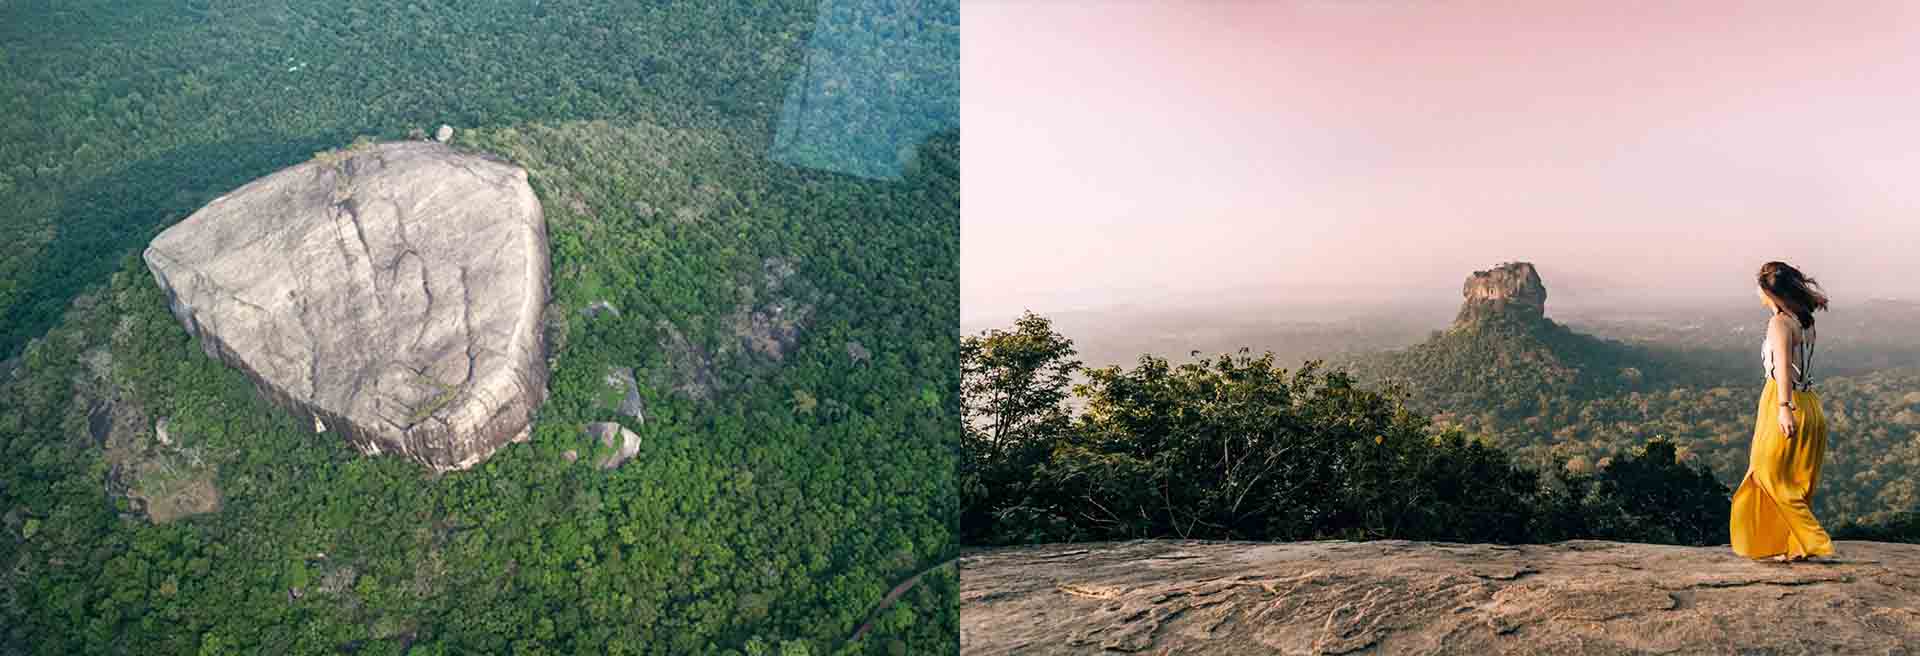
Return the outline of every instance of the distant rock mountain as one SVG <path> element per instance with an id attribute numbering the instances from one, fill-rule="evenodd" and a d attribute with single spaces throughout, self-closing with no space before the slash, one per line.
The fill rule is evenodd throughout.
<path id="1" fill-rule="evenodd" d="M 1920 635 L 1920 545 L 1839 540 L 1837 561 L 1777 564 L 1747 560 L 1725 547 L 1689 547 L 1581 540 L 1539 545 L 1458 544 L 1402 541 L 1261 543 L 1156 540 L 1118 543 L 1064 544 L 986 550 L 961 557 L 960 651 L 978 656 L 1125 653 L 1180 654 L 1532 654 L 1555 655 L 1657 653 L 1907 653 Z"/>
<path id="2" fill-rule="evenodd" d="M 1353 356 L 1339 362 L 1367 381 L 1403 383 L 1416 405 L 1431 411 L 1474 413 L 1489 411 L 1513 420 L 1543 412 L 1542 405 L 1561 399 L 1586 399 L 1626 391 L 1651 389 L 1689 380 L 1693 370 L 1684 361 L 1637 346 L 1579 333 L 1546 317 L 1547 286 L 1531 263 L 1513 262 L 1470 274 L 1463 285 L 1463 301 L 1451 326 L 1408 348 Z"/>
<path id="3" fill-rule="evenodd" d="M 1513 262 L 1502 264 L 1489 270 L 1474 272 L 1463 284 L 1464 299 L 1455 323 L 1456 327 L 1494 321 L 1540 322 L 1545 320 L 1546 287 L 1534 266 L 1526 262 Z"/>
<path id="4" fill-rule="evenodd" d="M 522 167 L 427 141 L 365 145 L 321 154 L 313 160 L 263 177 L 215 200 L 153 240 L 143 257 L 177 317 L 211 355 L 249 375 L 262 393 L 320 431 L 336 432 L 367 454 L 397 452 L 437 470 L 464 469 L 485 460 L 498 446 L 524 433 L 544 396 L 547 373 L 540 317 L 548 296 L 548 251 L 544 214 Z"/>

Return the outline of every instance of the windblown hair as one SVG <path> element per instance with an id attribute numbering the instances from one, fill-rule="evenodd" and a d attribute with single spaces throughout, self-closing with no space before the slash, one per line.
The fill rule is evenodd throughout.
<path id="1" fill-rule="evenodd" d="M 1827 310 L 1828 298 L 1819 288 L 1816 280 L 1806 276 L 1795 267 L 1779 261 L 1770 261 L 1761 267 L 1757 276 L 1758 285 L 1779 307 L 1793 314 L 1803 328 L 1814 327 L 1814 310 Z"/>

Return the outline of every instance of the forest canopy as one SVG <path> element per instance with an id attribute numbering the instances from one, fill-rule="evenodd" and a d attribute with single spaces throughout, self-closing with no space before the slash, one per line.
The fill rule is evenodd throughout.
<path id="1" fill-rule="evenodd" d="M 1409 391 L 1404 375 L 1366 383 L 1343 368 L 1308 360 L 1292 370 L 1246 350 L 1177 364 L 1146 354 L 1133 365 L 1083 370 L 1071 339 L 1054 331 L 1049 319 L 1029 313 L 1009 327 L 962 337 L 963 403 L 966 419 L 960 475 L 962 540 L 973 545 L 1168 537 L 1253 540 L 1402 539 L 1514 543 L 1584 538 L 1694 545 L 1725 544 L 1731 484 L 1743 473 L 1754 397 L 1725 388 L 1622 389 L 1616 380 L 1580 386 L 1593 357 L 1619 357 L 1625 347 L 1564 335 L 1535 338 L 1499 331 L 1444 336 L 1394 356 L 1415 361 L 1525 362 L 1529 365 L 1452 374 L 1459 382 L 1447 387 L 1438 373 L 1419 380 L 1428 390 Z M 1853 474 L 1863 459 L 1892 472 L 1911 471 L 1916 375 L 1887 371 L 1857 379 L 1827 379 L 1821 387 L 1834 416 L 1850 416 L 1846 430 L 1863 438 L 1851 454 L 1832 456 L 1816 510 L 1837 537 L 1915 541 L 1913 488 L 1894 477 Z M 1496 404 L 1511 390 L 1536 391 L 1518 398 L 1570 414 L 1541 416 L 1532 404 L 1509 408 Z M 1579 347 L 1517 357 L 1510 349 L 1552 348 L 1556 342 Z"/>
<path id="2" fill-rule="evenodd" d="M 0 358 L 0 450 L 0 650 L 28 653 L 582 653 L 891 654 L 949 650 L 957 638 L 954 450 L 958 437 L 958 131 L 923 130 L 896 179 L 852 175 L 774 162 L 768 146 L 818 20 L 818 3 L 594 4 L 548 0 L 509 6 L 411 2 L 10 3 L 0 8 L 1 87 L 0 237 L 17 246 L 0 255 Z M 241 183 L 361 139 L 400 139 L 451 123 L 454 147 L 495 153 L 524 166 L 547 214 L 551 243 L 553 376 L 532 437 L 471 470 L 433 478 L 402 458 L 362 457 L 336 437 L 292 424 L 234 371 L 208 358 L 174 318 L 136 253 L 156 232 Z M 957 5 L 939 4 L 904 21 L 881 3 L 854 4 L 834 18 L 929 34 L 957 67 Z M 643 437 L 640 454 L 617 470 L 592 467 L 604 448 L 580 432 L 586 422 L 617 422 Z M 769 353 L 741 337 L 772 305 L 806 309 L 791 336 Z M 647 408 L 644 421 L 617 413 L 607 379 L 630 368 Z M 887 87 L 815 75 L 806 84 Z M 919 581 L 890 606 L 881 602 L 906 580 Z M 582 313 L 601 302 L 619 313 Z"/>

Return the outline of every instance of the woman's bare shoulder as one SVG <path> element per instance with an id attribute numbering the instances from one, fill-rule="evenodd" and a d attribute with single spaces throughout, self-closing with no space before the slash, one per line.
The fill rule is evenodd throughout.
<path id="1" fill-rule="evenodd" d="M 1768 330 L 1770 336 L 1790 336 L 1794 334 L 1796 320 L 1784 313 L 1776 313 L 1769 319 Z"/>

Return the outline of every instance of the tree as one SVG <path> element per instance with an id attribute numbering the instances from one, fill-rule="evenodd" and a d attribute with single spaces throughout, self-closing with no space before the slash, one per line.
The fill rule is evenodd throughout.
<path id="1" fill-rule="evenodd" d="M 961 340 L 963 412 L 967 420 L 965 431 L 970 438 L 981 441 L 989 453 L 997 456 L 1037 435 L 1058 431 L 1069 419 L 1063 403 L 1068 396 L 1073 374 L 1081 368 L 1082 362 L 1070 358 L 1076 353 L 1070 340 L 1053 331 L 1050 320 L 1027 311 L 1015 324 L 1014 331 L 991 330 Z"/>
<path id="2" fill-rule="evenodd" d="M 960 346 L 963 456 L 959 465 L 962 500 L 962 534 L 983 535 L 991 532 L 991 511 L 1026 483 L 1027 473 L 1051 451 L 1052 441 L 1068 429 L 1071 419 L 1064 402 L 1068 397 L 1074 373 L 1082 368 L 1071 341 L 1053 330 L 1050 320 L 1027 311 L 1010 331 L 995 329 L 962 338 Z"/>
<path id="3" fill-rule="evenodd" d="M 1588 497 L 1589 513 L 1593 523 L 1587 530 L 1592 537 L 1671 544 L 1710 545 L 1723 543 L 1727 533 L 1726 517 L 1731 500 L 1729 488 L 1719 481 L 1703 466 L 1689 467 L 1681 461 L 1672 442 L 1657 436 L 1634 453 L 1621 453 L 1601 469 Z"/>

